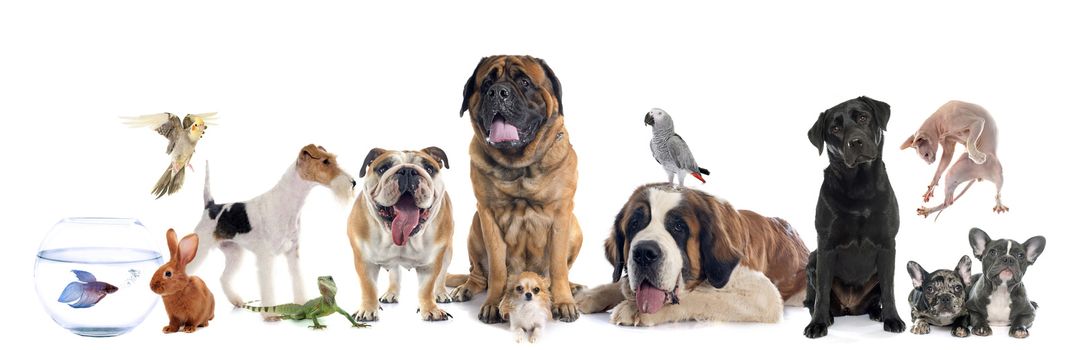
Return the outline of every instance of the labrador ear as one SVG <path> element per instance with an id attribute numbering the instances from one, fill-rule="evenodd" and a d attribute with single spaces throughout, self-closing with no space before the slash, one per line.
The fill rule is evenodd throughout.
<path id="1" fill-rule="evenodd" d="M 928 274 L 919 264 L 914 261 L 909 261 L 907 264 L 907 269 L 909 274 L 911 278 L 912 284 L 914 288 L 920 288 L 923 284 L 925 279 Z"/>
<path id="2" fill-rule="evenodd" d="M 857 99 L 870 106 L 873 112 L 873 116 L 878 122 L 882 130 L 885 131 L 890 117 L 890 107 L 887 103 L 864 96 L 862 96 Z"/>
<path id="3" fill-rule="evenodd" d="M 558 114 L 563 116 L 562 90 L 560 81 L 551 68 L 548 66 L 544 60 L 536 58 L 536 59 L 543 69 L 545 73 L 547 80 L 551 83 L 553 91 L 551 91 L 555 98 L 557 102 L 558 106 Z"/>
<path id="4" fill-rule="evenodd" d="M 971 228 L 969 234 L 969 240 L 975 257 L 982 260 L 983 255 L 986 249 L 986 246 L 991 240 L 987 233 L 982 230 L 978 228 Z"/>
<path id="5" fill-rule="evenodd" d="M 438 147 L 433 146 L 429 147 L 423 149 L 422 152 L 426 153 L 438 161 L 443 168 L 447 169 L 449 168 L 449 164 L 446 153 Z"/>
<path id="6" fill-rule="evenodd" d="M 370 166 L 373 161 L 381 155 L 386 152 L 384 149 L 378 148 L 374 148 L 369 151 L 364 161 L 359 174 L 360 177 L 364 177 L 367 172 L 367 168 Z"/>
<path id="7" fill-rule="evenodd" d="M 624 251 L 626 242 L 626 236 L 622 226 L 622 222 L 627 208 L 627 204 L 616 216 L 610 235 L 605 241 L 605 253 L 607 259 L 614 267 L 612 278 L 612 282 L 618 282 L 625 272 L 626 264 Z"/>
<path id="8" fill-rule="evenodd" d="M 961 278 L 963 283 L 967 286 L 971 285 L 971 280 L 972 276 L 971 271 L 971 260 L 968 255 L 963 255 L 958 264 L 953 271 Z"/>
<path id="9" fill-rule="evenodd" d="M 729 246 L 732 241 L 726 237 L 727 232 L 723 232 L 723 227 L 718 220 L 722 220 L 715 206 L 715 202 L 710 205 L 698 209 L 696 215 L 700 223 L 699 242 L 699 251 L 701 258 L 701 278 L 705 277 L 708 282 L 715 288 L 722 288 L 728 283 L 732 272 L 739 262 L 740 257 L 736 250 Z"/>
<path id="10" fill-rule="evenodd" d="M 479 62 L 475 68 L 472 75 L 468 79 L 465 84 L 463 91 L 463 99 L 461 107 L 459 113 L 461 118 L 469 108 L 469 102 L 471 97 L 474 93 L 476 89 L 476 85 L 475 81 L 480 69 L 489 57 L 483 57 Z"/>
<path id="11" fill-rule="evenodd" d="M 1023 244 L 1026 250 L 1026 257 L 1028 264 L 1032 265 L 1041 254 L 1045 247 L 1046 239 L 1042 236 L 1036 236 L 1029 239 Z"/>
<path id="12" fill-rule="evenodd" d="M 817 148 L 820 155 L 822 154 L 827 126 L 827 111 L 823 111 L 819 116 L 816 122 L 808 132 L 809 141 Z"/>

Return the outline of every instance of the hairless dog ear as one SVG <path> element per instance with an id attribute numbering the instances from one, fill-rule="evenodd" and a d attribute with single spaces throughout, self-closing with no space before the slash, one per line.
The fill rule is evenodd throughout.
<path id="1" fill-rule="evenodd" d="M 969 234 L 970 245 L 973 249 L 974 256 L 978 259 L 982 259 L 982 257 L 986 249 L 986 246 L 991 240 L 987 233 L 982 230 L 978 228 L 971 228 Z"/>
<path id="2" fill-rule="evenodd" d="M 887 126 L 890 115 L 890 107 L 887 103 L 864 96 L 862 96 L 857 99 L 869 105 L 873 111 L 873 116 L 878 122 L 881 129 L 885 131 Z"/>
<path id="3" fill-rule="evenodd" d="M 819 114 L 818 119 L 808 132 L 809 141 L 817 148 L 820 155 L 822 154 L 827 126 L 827 110 Z"/>
<path id="4" fill-rule="evenodd" d="M 918 133 L 908 137 L 901 145 L 899 149 L 902 150 L 906 149 L 913 146 L 918 140 Z"/>

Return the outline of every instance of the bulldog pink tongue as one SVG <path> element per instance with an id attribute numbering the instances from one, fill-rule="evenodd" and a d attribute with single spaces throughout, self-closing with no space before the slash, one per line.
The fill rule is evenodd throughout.
<path id="1" fill-rule="evenodd" d="M 520 140 L 518 130 L 515 126 L 506 123 L 501 119 L 496 119 L 491 126 L 489 140 L 495 143 L 499 142 L 514 141 Z"/>
<path id="2" fill-rule="evenodd" d="M 412 196 L 408 195 L 403 195 L 393 207 L 394 213 L 394 218 L 391 227 L 393 242 L 398 246 L 404 246 L 409 236 L 417 226 L 420 218 L 419 209 L 416 205 Z"/>
<path id="3" fill-rule="evenodd" d="M 665 304 L 667 293 L 655 287 L 647 282 L 643 282 L 638 289 L 636 293 L 636 299 L 637 307 L 641 312 L 649 314 L 659 311 Z"/>

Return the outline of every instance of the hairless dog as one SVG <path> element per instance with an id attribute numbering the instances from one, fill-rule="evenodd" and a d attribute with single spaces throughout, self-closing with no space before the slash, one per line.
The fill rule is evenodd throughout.
<path id="1" fill-rule="evenodd" d="M 940 212 L 951 205 L 967 191 L 973 182 L 986 180 L 993 182 L 996 187 L 996 204 L 992 211 L 999 213 L 1005 212 L 1010 209 L 1001 203 L 1001 190 L 1003 183 L 1002 166 L 996 155 L 998 136 L 997 128 L 993 119 L 985 109 L 978 105 L 960 101 L 950 101 L 942 106 L 924 122 L 918 131 L 907 139 L 901 146 L 902 150 L 914 146 L 919 156 L 929 164 L 935 163 L 937 150 L 941 143 L 943 151 L 937 170 L 923 197 L 925 204 L 931 198 L 944 170 L 950 165 L 955 149 L 955 144 L 960 143 L 966 147 L 966 151 L 950 168 L 946 180 L 946 193 L 943 203 L 931 208 L 921 207 L 917 209 L 917 214 L 926 217 L 931 213 Z M 955 198 L 954 193 L 957 186 L 965 182 L 969 182 Z"/>

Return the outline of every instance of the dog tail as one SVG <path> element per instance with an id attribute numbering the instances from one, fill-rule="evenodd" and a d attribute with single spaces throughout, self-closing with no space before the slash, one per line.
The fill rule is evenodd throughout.
<path id="1" fill-rule="evenodd" d="M 209 165 L 207 159 L 206 164 L 205 171 L 204 194 L 204 206 L 213 200 L 210 190 L 210 182 Z"/>

